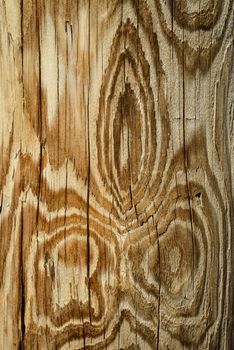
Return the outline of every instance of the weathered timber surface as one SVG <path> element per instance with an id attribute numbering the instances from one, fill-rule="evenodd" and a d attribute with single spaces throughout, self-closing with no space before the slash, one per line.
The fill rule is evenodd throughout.
<path id="1" fill-rule="evenodd" d="M 0 0 L 0 350 L 24 349 L 155 350 L 193 349 L 198 350 L 232 350 L 234 346 L 233 312 L 234 256 L 233 246 L 234 223 L 233 203 L 234 183 L 234 135 L 233 0 L 34 0 Z"/>

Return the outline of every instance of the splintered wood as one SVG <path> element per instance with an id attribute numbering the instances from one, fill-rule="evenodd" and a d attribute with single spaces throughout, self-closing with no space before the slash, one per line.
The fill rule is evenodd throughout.
<path id="1" fill-rule="evenodd" d="M 234 346 L 233 325 L 234 261 L 233 244 L 234 224 L 234 133 L 233 0 L 0 0 L 0 330 L 0 350 L 24 349 L 29 350 L 83 349 L 96 350 L 232 350 Z"/>

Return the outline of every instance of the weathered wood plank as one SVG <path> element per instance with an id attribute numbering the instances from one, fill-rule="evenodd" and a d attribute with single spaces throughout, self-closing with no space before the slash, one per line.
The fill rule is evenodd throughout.
<path id="1" fill-rule="evenodd" d="M 0 153 L 0 228 L 0 349 L 159 349 L 233 349 L 233 232 L 234 228 L 233 195 L 234 158 L 233 107 L 233 1 L 141 0 L 112 1 L 104 0 L 57 1 L 51 0 L 0 0 Z"/>

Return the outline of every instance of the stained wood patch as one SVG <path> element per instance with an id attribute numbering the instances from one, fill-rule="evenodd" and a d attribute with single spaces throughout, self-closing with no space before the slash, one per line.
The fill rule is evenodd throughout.
<path id="1" fill-rule="evenodd" d="M 93 349 L 126 350 L 233 349 L 233 222 L 234 132 L 233 95 L 233 1 L 141 0 L 116 1 L 98 0 L 64 1 L 0 0 L 0 256 L 0 350 L 23 349 Z"/>

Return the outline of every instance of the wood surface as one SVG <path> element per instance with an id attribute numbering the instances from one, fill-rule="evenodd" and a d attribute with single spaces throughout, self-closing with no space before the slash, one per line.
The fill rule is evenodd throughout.
<path id="1" fill-rule="evenodd" d="M 234 346 L 233 324 L 234 244 L 234 113 L 233 0 L 0 0 L 0 349 L 52 350 L 56 349 L 157 350 L 232 350 Z"/>

